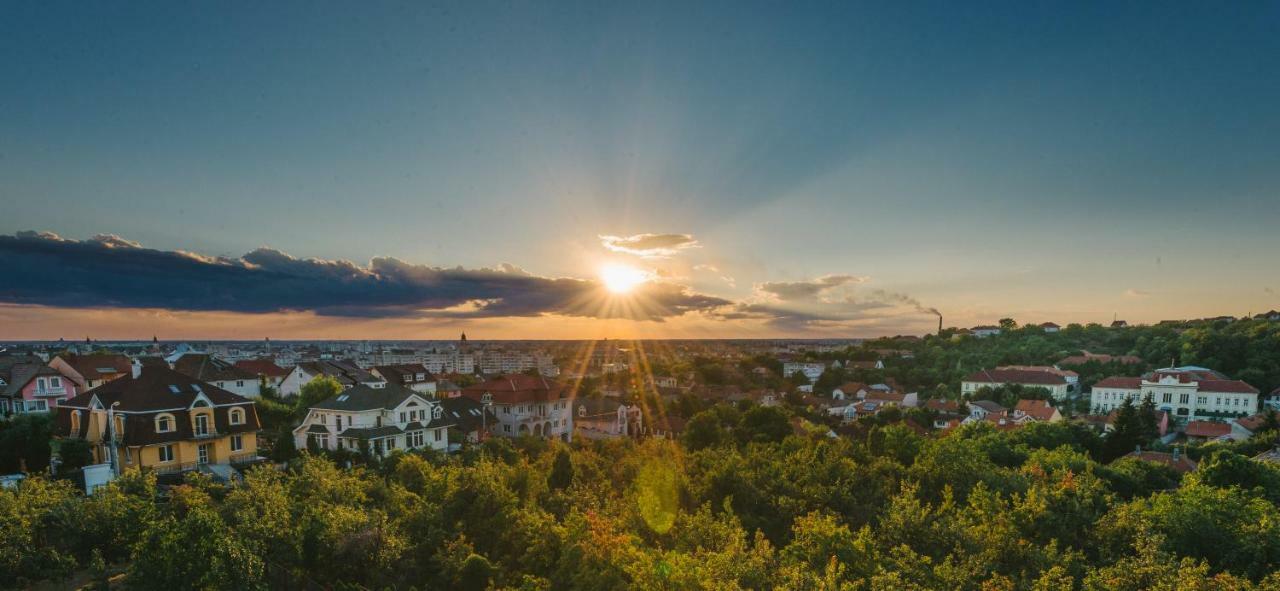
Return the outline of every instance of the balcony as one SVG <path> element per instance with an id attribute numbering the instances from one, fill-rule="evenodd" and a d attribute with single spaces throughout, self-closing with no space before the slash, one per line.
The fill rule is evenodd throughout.
<path id="1" fill-rule="evenodd" d="M 179 463 L 172 463 L 154 466 L 152 469 L 156 474 L 170 474 L 186 472 L 195 470 L 197 467 L 197 462 L 183 462 Z"/>
<path id="2" fill-rule="evenodd" d="M 59 397 L 64 396 L 68 393 L 65 387 L 59 388 L 45 388 L 41 389 L 39 388 L 33 391 L 34 396 L 39 397 Z"/>
<path id="3" fill-rule="evenodd" d="M 215 430 L 210 429 L 202 433 L 198 431 L 193 434 L 193 439 L 200 440 L 204 440 L 216 438 L 223 434 L 221 434 Z"/>

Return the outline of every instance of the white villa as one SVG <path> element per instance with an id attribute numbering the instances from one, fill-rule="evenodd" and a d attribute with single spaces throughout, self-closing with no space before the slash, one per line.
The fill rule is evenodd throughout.
<path id="1" fill-rule="evenodd" d="M 1182 423 L 1199 419 L 1253 415 L 1258 409 L 1259 390 L 1242 381 L 1230 379 L 1216 371 L 1196 366 L 1162 368 L 1142 377 L 1109 377 L 1093 385 L 1090 403 L 1097 414 L 1104 414 L 1119 407 L 1126 398 L 1138 405 L 1150 395 L 1158 409 L 1168 412 L 1172 418 Z"/>

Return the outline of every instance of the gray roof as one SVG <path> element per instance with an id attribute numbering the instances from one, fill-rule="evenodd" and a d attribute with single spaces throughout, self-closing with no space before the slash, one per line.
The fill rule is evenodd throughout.
<path id="1" fill-rule="evenodd" d="M 396 426 L 381 426 L 383 427 L 361 428 L 348 428 L 339 434 L 340 437 L 348 438 L 367 439 L 394 436 L 404 432 Z"/>
<path id="2" fill-rule="evenodd" d="M 358 384 L 330 398 L 315 404 L 311 408 L 315 409 L 356 412 L 361 411 L 384 409 L 393 409 L 398 406 L 411 396 L 421 396 L 417 393 L 405 387 L 388 382 L 384 387 L 375 388 L 364 384 Z"/>
<path id="3" fill-rule="evenodd" d="M 487 413 L 489 425 L 495 424 L 497 418 L 491 411 L 487 411 L 484 405 L 476 400 L 464 397 L 442 399 L 437 401 L 443 409 L 442 418 L 438 420 L 433 419 L 432 424 L 439 422 L 455 426 L 466 433 L 480 428 L 484 423 L 484 413 Z"/>
<path id="4" fill-rule="evenodd" d="M 312 424 L 307 428 L 307 433 L 322 433 L 326 434 L 329 433 L 329 429 L 325 426 L 321 424 Z"/>

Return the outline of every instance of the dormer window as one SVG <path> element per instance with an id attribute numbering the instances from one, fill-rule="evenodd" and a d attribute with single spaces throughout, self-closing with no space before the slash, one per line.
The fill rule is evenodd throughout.
<path id="1" fill-rule="evenodd" d="M 482 395 L 482 402 L 486 404 L 488 404 L 492 403 L 492 394 L 487 392 Z"/>
<path id="2" fill-rule="evenodd" d="M 579 416 L 581 417 L 585 417 L 586 415 L 586 409 L 585 405 L 580 405 L 578 411 Z"/>
<path id="3" fill-rule="evenodd" d="M 156 417 L 156 433 L 162 433 L 173 432 L 175 423 L 173 416 L 168 414 L 162 414 Z"/>
<path id="4" fill-rule="evenodd" d="M 245 423 L 245 413 L 243 409 L 238 408 L 234 408 L 229 411 L 229 423 L 232 425 L 240 425 Z"/>
<path id="5" fill-rule="evenodd" d="M 432 414 L 433 419 L 440 419 L 443 414 L 443 408 L 438 406 L 433 409 Z"/>

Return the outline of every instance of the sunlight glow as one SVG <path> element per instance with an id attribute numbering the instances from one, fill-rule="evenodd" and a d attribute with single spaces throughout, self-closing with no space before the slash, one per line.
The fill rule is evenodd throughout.
<path id="1" fill-rule="evenodd" d="M 625 294 L 631 292 L 634 288 L 648 280 L 645 272 L 634 267 L 621 264 L 611 263 L 602 267 L 599 272 L 599 276 L 605 287 L 611 292 L 617 294 Z"/>

